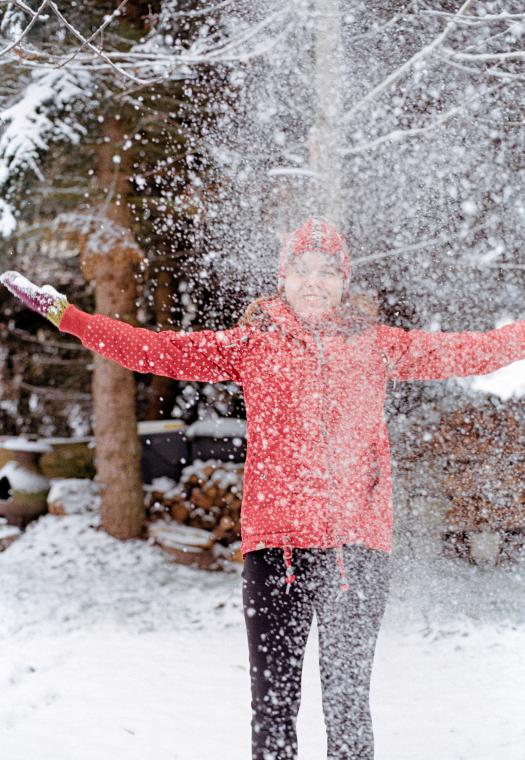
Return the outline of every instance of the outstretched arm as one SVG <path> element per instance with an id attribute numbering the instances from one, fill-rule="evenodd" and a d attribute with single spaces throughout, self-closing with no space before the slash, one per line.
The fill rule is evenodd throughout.
<path id="1" fill-rule="evenodd" d="M 39 287 L 17 272 L 9 270 L 0 276 L 0 281 L 27 306 L 53 322 L 60 330 L 74 335 L 80 339 L 83 345 L 133 371 L 157 374 L 181 380 L 209 382 L 232 381 L 242 384 L 242 364 L 243 350 L 248 338 L 248 328 L 240 326 L 221 331 L 205 330 L 187 333 L 182 331 L 164 330 L 159 332 L 145 328 L 135 327 L 125 322 L 100 314 L 90 314 L 69 303 L 65 295 L 57 291 L 49 285 Z"/>
<path id="2" fill-rule="evenodd" d="M 181 380 L 209 382 L 232 381 L 242 384 L 241 369 L 243 347 L 247 338 L 246 328 L 238 327 L 223 331 L 203 330 L 189 333 L 173 330 L 163 330 L 159 332 L 145 328 L 137 327 L 101 314 L 89 314 L 70 304 L 64 312 L 58 326 L 61 331 L 70 333 L 78 337 L 84 346 L 134 371 L 157 374 Z"/>
<path id="3" fill-rule="evenodd" d="M 486 374 L 518 360 L 525 359 L 525 319 L 485 332 L 468 331 L 462 332 L 431 332 L 418 329 L 409 330 L 381 325 L 378 329 L 378 341 L 387 358 L 389 378 L 399 380 L 420 380 L 445 379 L 450 377 Z"/>

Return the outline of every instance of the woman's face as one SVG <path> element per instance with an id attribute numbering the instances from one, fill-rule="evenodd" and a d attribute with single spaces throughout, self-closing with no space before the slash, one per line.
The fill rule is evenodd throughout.
<path id="1" fill-rule="evenodd" d="M 291 257 L 285 271 L 284 288 L 287 301 L 296 312 L 305 316 L 315 316 L 337 306 L 341 300 L 343 289 L 343 275 L 335 256 L 313 252 L 308 252 Z"/>

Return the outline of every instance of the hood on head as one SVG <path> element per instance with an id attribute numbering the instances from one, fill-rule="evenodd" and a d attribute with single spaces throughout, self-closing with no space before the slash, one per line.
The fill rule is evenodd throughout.
<path id="1" fill-rule="evenodd" d="M 302 225 L 286 236 L 279 255 L 278 272 L 278 290 L 280 294 L 284 289 L 284 280 L 287 263 L 291 257 L 307 252 L 314 252 L 336 257 L 343 273 L 344 282 L 343 289 L 343 301 L 349 289 L 350 269 L 350 257 L 349 250 L 346 240 L 328 220 L 323 217 L 312 217 L 307 218 Z"/>

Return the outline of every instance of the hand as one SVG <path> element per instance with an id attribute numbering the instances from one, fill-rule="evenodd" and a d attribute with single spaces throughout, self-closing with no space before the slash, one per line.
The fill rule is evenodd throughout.
<path id="1" fill-rule="evenodd" d="M 0 281 L 18 298 L 27 306 L 48 319 L 56 326 L 58 326 L 65 308 L 69 305 L 67 297 L 63 294 L 57 291 L 49 284 L 40 287 L 36 285 L 19 273 L 13 270 L 9 270 L 0 275 Z"/>

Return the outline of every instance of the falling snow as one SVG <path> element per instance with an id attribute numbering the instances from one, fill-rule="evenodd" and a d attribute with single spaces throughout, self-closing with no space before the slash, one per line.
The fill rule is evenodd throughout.
<path id="1" fill-rule="evenodd" d="M 166 0 L 102 11 L 97 3 L 0 4 L 0 254 L 5 346 L 0 346 L 0 412 L 12 427 L 55 424 L 40 396 L 63 398 L 71 431 L 90 427 L 104 400 L 109 414 L 117 400 L 99 378 L 116 363 L 130 371 L 151 409 L 173 381 L 187 384 L 168 413 L 179 418 L 197 403 L 209 410 L 185 428 L 189 442 L 204 436 L 247 446 L 242 486 L 241 559 L 217 573 L 177 565 L 153 540 L 161 534 L 175 546 L 200 547 L 210 532 L 174 522 L 150 524 L 147 537 L 117 540 L 106 531 L 104 497 L 90 478 L 45 478 L 28 462 L 43 446 L 15 435 L 3 441 L 2 487 L 31 496 L 51 486 L 47 502 L 63 514 L 45 514 L 21 532 L 0 517 L 0 724 L 5 760 L 70 760 L 248 758 L 255 760 L 522 760 L 525 756 L 525 493 L 522 480 L 525 378 L 524 27 L 523 0 L 388 4 L 343 0 L 262 0 L 258 3 Z M 101 355 L 91 395 L 48 379 L 47 367 L 80 367 L 84 350 Z M 210 487 L 240 489 L 238 468 L 224 462 Z M 173 497 L 182 490 L 177 480 L 161 476 L 145 487 Z M 199 480 L 205 463 L 185 460 L 180 482 Z M 68 340 L 74 359 L 45 354 L 54 341 Z M 242 396 L 247 419 L 229 417 L 233 395 Z M 40 323 L 46 319 L 63 334 L 50 338 Z M 33 387 L 24 373 L 37 369 L 41 385 Z M 23 362 L 12 344 L 30 345 Z M 440 478 L 461 476 L 447 492 Z M 38 327 L 28 319 L 27 308 L 41 316 Z M 94 404 L 87 414 L 80 404 L 86 395 Z M 454 443 L 444 434 L 452 418 Z"/>

